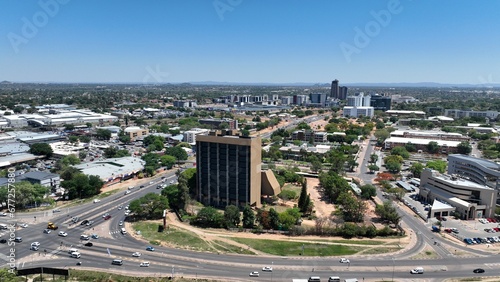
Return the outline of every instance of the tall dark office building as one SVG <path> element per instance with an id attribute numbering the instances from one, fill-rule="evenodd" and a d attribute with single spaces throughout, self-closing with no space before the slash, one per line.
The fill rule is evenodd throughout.
<path id="1" fill-rule="evenodd" d="M 391 97 L 386 96 L 382 96 L 378 94 L 374 94 L 376 95 L 371 95 L 370 106 L 374 107 L 374 110 L 381 110 L 385 112 L 386 111 L 391 109 Z"/>
<path id="2" fill-rule="evenodd" d="M 330 96 L 332 98 L 339 98 L 339 82 L 336 78 L 333 82 L 332 80 Z"/>
<path id="3" fill-rule="evenodd" d="M 342 87 L 339 87 L 339 91 L 338 98 L 340 100 L 346 100 L 348 95 L 348 88 L 344 86 L 340 86 Z"/>
<path id="4" fill-rule="evenodd" d="M 235 135 L 233 131 L 213 131 L 206 135 L 198 135 L 196 139 L 197 194 L 196 197 L 202 204 L 221 207 L 229 205 L 245 206 L 246 204 L 260 206 L 261 202 L 261 137 L 246 137 Z"/>

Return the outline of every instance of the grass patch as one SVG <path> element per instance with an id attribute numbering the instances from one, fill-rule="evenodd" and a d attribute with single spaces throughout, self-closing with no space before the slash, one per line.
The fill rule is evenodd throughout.
<path id="1" fill-rule="evenodd" d="M 296 192 L 298 196 L 299 194 L 300 196 L 301 187 L 297 185 L 291 183 L 287 183 L 283 186 L 282 190 L 291 190 Z"/>
<path id="2" fill-rule="evenodd" d="M 349 246 L 339 245 L 330 245 L 318 243 L 309 243 L 295 242 L 272 240 L 249 239 L 245 238 L 234 238 L 233 236 L 232 240 L 247 245 L 256 250 L 275 255 L 284 256 L 299 256 L 304 251 L 302 255 L 307 256 L 330 256 L 351 255 L 356 253 L 361 250 Z"/>
<path id="3" fill-rule="evenodd" d="M 202 251 L 209 251 L 213 252 L 216 251 L 212 246 L 198 236 L 192 233 L 177 228 L 171 227 L 163 232 L 157 232 L 159 223 L 145 222 L 132 223 L 132 227 L 137 231 L 141 231 L 142 237 L 149 241 L 151 244 L 156 245 L 161 242 L 165 242 L 176 247 L 193 250 Z"/>
<path id="4" fill-rule="evenodd" d="M 219 240 L 214 240 L 213 243 L 214 243 L 214 247 L 221 251 L 222 252 L 229 253 L 244 254 L 251 255 L 255 255 L 255 253 L 249 250 L 233 245 L 230 244 Z"/>
<path id="5" fill-rule="evenodd" d="M 390 253 L 395 252 L 399 250 L 398 248 L 371 248 L 369 249 L 368 249 L 362 253 L 363 255 L 378 254 Z"/>
<path id="6" fill-rule="evenodd" d="M 109 191 L 108 191 L 104 193 L 100 193 L 97 197 L 90 198 L 92 199 L 96 198 L 101 199 L 108 196 L 112 195 L 120 191 L 120 189 L 114 189 Z"/>
<path id="7" fill-rule="evenodd" d="M 334 243 L 350 244 L 361 245 L 386 245 L 386 242 L 382 241 L 372 240 L 325 240 Z M 396 242 L 395 244 L 397 244 Z"/>

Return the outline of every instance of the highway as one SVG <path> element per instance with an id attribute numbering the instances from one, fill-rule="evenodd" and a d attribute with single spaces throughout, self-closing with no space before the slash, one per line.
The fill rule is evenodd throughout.
<path id="1" fill-rule="evenodd" d="M 153 276 L 178 276 L 221 279 L 228 281 L 289 281 L 293 278 L 307 278 L 311 276 L 321 276 L 325 281 L 328 276 L 336 275 L 342 278 L 373 279 L 422 279 L 439 281 L 445 278 L 456 277 L 500 276 L 500 257 L 439 238 L 434 235 L 421 219 L 415 217 L 402 208 L 398 209 L 403 218 L 403 224 L 415 231 L 409 236 L 416 236 L 417 243 L 406 249 L 393 254 L 349 256 L 350 264 L 341 264 L 338 257 L 301 257 L 257 256 L 200 252 L 156 246 L 154 252 L 145 250 L 149 243 L 120 233 L 118 223 L 124 220 L 124 209 L 118 209 L 119 204 L 125 206 L 133 200 L 150 192 L 161 192 L 156 187 L 159 183 L 159 178 L 149 185 L 150 179 L 146 179 L 142 189 L 136 188 L 132 189 L 130 195 L 119 192 L 101 200 L 97 203 L 86 203 L 76 206 L 62 209 L 61 213 L 42 212 L 19 214 L 17 220 L 27 222 L 30 226 L 16 230 L 16 236 L 22 236 L 24 241 L 15 245 L 16 262 L 19 269 L 37 266 L 49 266 L 67 268 L 97 270 L 124 274 L 132 276 L 136 273 Z M 365 158 L 359 169 L 359 177 L 366 183 L 371 182 L 372 174 L 367 173 L 366 164 L 373 149 L 367 140 L 365 148 Z M 110 236 L 89 240 L 95 245 L 86 248 L 80 238 L 81 233 L 89 235 L 96 231 L 109 232 Z M 416 260 L 411 258 L 423 251 L 425 245 L 433 248 L 439 259 Z M 9 252 L 7 245 L 1 244 L 0 264 L 7 265 Z M 54 222 L 60 228 L 48 234 L 43 233 L 48 221 Z M 81 259 L 70 258 L 68 248 L 77 248 L 81 254 Z M 425 274 L 413 275 L 408 272 L 419 265 L 425 269 Z M 113 258 L 122 258 L 124 262 L 123 266 L 110 265 Z M 165 173 L 166 183 L 176 179 L 175 172 Z M 36 241 L 41 243 L 40 250 L 36 251 L 30 250 L 30 244 Z M 467 252 L 467 257 L 454 256 L 453 249 Z M 472 270 L 479 267 L 487 271 L 483 274 L 474 274 Z M 79 224 L 84 219 L 95 221 L 89 226 Z M 273 272 L 262 272 L 263 266 L 273 266 Z M 250 271 L 259 271 L 261 277 L 249 277 Z M 72 216 L 79 216 L 78 224 L 70 224 Z M 142 261 L 150 261 L 150 267 L 138 267 Z M 104 220 L 102 216 L 105 212 L 112 216 L 109 220 Z M 67 237 L 57 236 L 60 230 L 68 233 Z M 142 256 L 138 258 L 131 255 L 135 252 L 141 252 Z M 83 262 L 81 266 L 75 265 L 79 261 Z M 434 245 L 435 240 L 441 244 Z M 4 232 L 3 238 L 9 235 Z"/>

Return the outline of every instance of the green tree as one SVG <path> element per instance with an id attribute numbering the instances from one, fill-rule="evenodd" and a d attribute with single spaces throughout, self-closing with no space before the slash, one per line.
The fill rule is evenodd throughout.
<path id="1" fill-rule="evenodd" d="M 195 218 L 193 223 L 196 225 L 203 227 L 207 227 L 218 228 L 223 227 L 224 223 L 224 217 L 219 211 L 212 207 L 203 207 L 198 213 Z"/>
<path id="2" fill-rule="evenodd" d="M 165 154 L 173 156 L 178 160 L 186 160 L 188 159 L 188 155 L 186 151 L 181 147 L 170 147 L 165 149 Z"/>
<path id="3" fill-rule="evenodd" d="M 300 194 L 298 202 L 298 206 L 301 211 L 304 211 L 307 207 L 308 203 L 306 203 L 308 193 L 307 192 L 307 181 L 305 178 L 302 183 L 301 191 Z"/>
<path id="4" fill-rule="evenodd" d="M 369 184 L 366 184 L 360 187 L 361 191 L 361 197 L 364 199 L 371 199 L 371 198 L 376 196 L 376 189 L 373 185 Z"/>
<path id="5" fill-rule="evenodd" d="M 435 160 L 431 161 L 428 161 L 426 165 L 426 167 L 437 171 L 441 173 L 445 173 L 447 165 L 447 162 L 442 160 Z"/>
<path id="6" fill-rule="evenodd" d="M 280 224 L 279 217 L 279 213 L 273 208 L 272 207 L 269 211 L 269 222 L 272 229 L 279 229 L 279 222 Z"/>
<path id="7" fill-rule="evenodd" d="M 467 141 L 461 141 L 457 146 L 457 152 L 460 154 L 468 155 L 469 154 L 472 152 L 472 148 L 469 142 Z"/>
<path id="8" fill-rule="evenodd" d="M 224 212 L 224 216 L 226 224 L 227 227 L 232 228 L 237 227 L 240 223 L 240 213 L 239 208 L 233 205 L 227 205 Z"/>
<path id="9" fill-rule="evenodd" d="M 106 129 L 97 129 L 96 132 L 96 138 L 98 138 L 100 140 L 108 140 L 110 139 L 112 134 L 111 131 L 110 131 Z"/>
<path id="10" fill-rule="evenodd" d="M 439 146 L 437 142 L 433 141 L 432 141 L 428 143 L 427 147 L 427 151 L 432 154 L 438 153 L 439 149 Z"/>
<path id="11" fill-rule="evenodd" d="M 70 136 L 69 135 L 68 140 L 71 144 L 75 144 L 78 143 L 79 139 L 78 136 Z"/>
<path id="12" fill-rule="evenodd" d="M 367 165 L 369 166 L 367 167 L 371 173 L 374 173 L 375 171 L 379 171 L 380 168 L 376 165 L 374 164 L 369 164 L 371 165 Z"/>
<path id="13" fill-rule="evenodd" d="M 414 162 L 410 167 L 409 169 L 413 175 L 413 177 L 420 178 L 422 172 L 424 168 L 424 165 L 422 163 L 418 162 Z"/>
<path id="14" fill-rule="evenodd" d="M 389 172 L 394 173 L 399 173 L 401 170 L 401 163 L 393 160 L 389 160 L 391 161 L 385 162 L 385 166 Z"/>
<path id="15" fill-rule="evenodd" d="M 151 220 L 154 219 L 159 219 L 163 217 L 164 210 L 169 208 L 169 205 L 167 197 L 153 193 L 149 193 L 138 199 L 134 200 L 130 202 L 129 208 L 132 213 L 139 218 Z"/>
<path id="16" fill-rule="evenodd" d="M 50 145 L 46 143 L 35 143 L 31 145 L 30 146 L 30 153 L 36 155 L 44 155 L 47 157 L 51 157 L 53 153 L 53 151 Z"/>
<path id="17" fill-rule="evenodd" d="M 378 155 L 374 153 L 370 155 L 370 163 L 375 163 L 377 162 L 379 157 L 378 156 Z"/>
<path id="18" fill-rule="evenodd" d="M 397 146 L 397 147 L 392 148 L 391 153 L 391 155 L 398 155 L 402 157 L 404 159 L 408 159 L 410 155 L 408 151 L 407 151 L 405 147 L 401 146 Z"/>
<path id="19" fill-rule="evenodd" d="M 65 124 L 64 126 L 65 130 L 71 131 L 75 129 L 75 126 L 72 124 Z"/>
<path id="20" fill-rule="evenodd" d="M 80 142 L 85 143 L 89 143 L 91 140 L 92 139 L 88 136 L 82 135 L 84 136 L 80 136 L 79 138 Z"/>
<path id="21" fill-rule="evenodd" d="M 80 160 L 77 156 L 73 155 L 68 155 L 66 156 L 65 156 L 60 160 L 62 165 L 65 166 L 75 165 L 80 164 L 81 161 Z"/>
<path id="22" fill-rule="evenodd" d="M 243 210 L 243 228 L 250 228 L 250 229 L 254 227 L 255 217 L 255 215 L 249 205 L 246 205 Z"/>
<path id="23" fill-rule="evenodd" d="M 363 222 L 363 219 L 367 209 L 366 203 L 358 199 L 353 195 L 349 192 L 340 194 L 338 201 L 341 207 L 340 214 L 345 221 L 359 222 Z"/>
<path id="24" fill-rule="evenodd" d="M 161 165 L 163 166 L 168 168 L 166 169 L 171 169 L 175 163 L 176 162 L 176 158 L 173 156 L 168 155 L 164 155 L 160 157 Z"/>

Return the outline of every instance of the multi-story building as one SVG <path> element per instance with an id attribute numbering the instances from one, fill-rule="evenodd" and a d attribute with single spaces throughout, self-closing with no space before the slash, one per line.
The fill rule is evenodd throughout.
<path id="1" fill-rule="evenodd" d="M 213 131 L 206 135 L 198 135 L 196 139 L 197 156 L 196 154 L 197 182 L 196 198 L 203 204 L 222 207 L 233 204 L 239 206 L 249 205 L 260 206 L 261 202 L 261 137 L 246 137 L 235 135 L 235 131 Z"/>
<path id="2" fill-rule="evenodd" d="M 374 109 L 375 110 L 381 110 L 385 112 L 386 111 L 391 109 L 391 97 L 386 96 L 382 96 L 378 94 L 373 94 L 375 95 L 371 95 L 370 104 Z"/>
<path id="3" fill-rule="evenodd" d="M 374 113 L 374 108 L 370 104 L 371 99 L 369 95 L 365 95 L 361 92 L 351 96 L 347 96 L 347 105 L 343 109 L 343 117 L 355 117 L 364 116 L 373 117 Z"/>
<path id="4" fill-rule="evenodd" d="M 284 105 L 288 105 L 292 104 L 294 100 L 292 96 L 285 96 L 281 97 L 281 104 Z"/>
<path id="5" fill-rule="evenodd" d="M 339 88 L 339 92 L 338 99 L 341 100 L 346 100 L 348 95 L 348 88 L 346 86 L 342 86 L 340 87 Z"/>
<path id="6" fill-rule="evenodd" d="M 458 154 L 448 155 L 448 174 L 456 174 L 468 179 L 473 182 L 493 188 L 497 191 L 497 199 L 500 199 L 500 164 L 495 162 L 466 155 Z"/>
<path id="7" fill-rule="evenodd" d="M 308 141 L 306 142 L 312 141 L 315 143 L 322 143 L 327 142 L 327 132 L 315 132 L 311 130 L 297 130 L 293 132 L 292 133 L 291 140 L 295 140 Z"/>
<path id="8" fill-rule="evenodd" d="M 441 174 L 435 171 L 428 169 L 424 169 L 421 174 L 419 195 L 424 198 L 428 202 L 432 202 L 437 199 L 449 206 L 454 207 L 456 212 L 460 214 L 462 219 L 466 220 L 484 217 L 492 217 L 495 213 L 497 194 L 495 190 L 485 185 L 482 185 L 454 175 Z"/>
<path id="9" fill-rule="evenodd" d="M 147 128 L 143 128 L 135 126 L 133 127 L 128 127 L 124 129 L 124 133 L 128 135 L 129 135 L 131 141 L 135 141 L 140 137 L 145 136 L 149 134 L 149 130 Z"/>
<path id="10" fill-rule="evenodd" d="M 326 105 L 327 95 L 328 94 L 320 93 L 311 93 L 309 96 L 310 100 L 310 104 L 313 105 L 321 107 L 323 107 Z"/>
<path id="11" fill-rule="evenodd" d="M 339 99 L 339 82 L 336 78 L 333 82 L 332 80 L 330 95 L 331 98 L 335 98 Z"/>
<path id="12" fill-rule="evenodd" d="M 179 108 L 196 108 L 197 106 L 197 102 L 194 100 L 178 100 L 173 102 L 173 106 Z"/>
<path id="13" fill-rule="evenodd" d="M 188 143 L 192 144 L 196 142 L 196 136 L 202 134 L 206 134 L 210 131 L 208 129 L 194 128 L 192 128 L 192 129 L 183 133 L 184 138 L 183 141 Z"/>
<path id="14" fill-rule="evenodd" d="M 498 111 L 475 111 L 469 110 L 449 109 L 445 109 L 445 111 L 444 115 L 447 116 L 455 118 L 470 117 L 481 117 L 490 119 L 494 120 L 498 117 L 499 113 Z"/>
<path id="15" fill-rule="evenodd" d="M 293 104 L 298 105 L 303 105 L 307 103 L 309 99 L 310 98 L 306 95 L 294 95 L 293 98 Z"/>
<path id="16" fill-rule="evenodd" d="M 214 129 L 219 129 L 221 125 L 225 123 L 228 127 L 226 128 L 232 130 L 238 129 L 238 121 L 233 119 L 223 118 L 225 119 L 201 119 L 197 121 L 201 124 L 211 125 L 213 128 Z"/>

